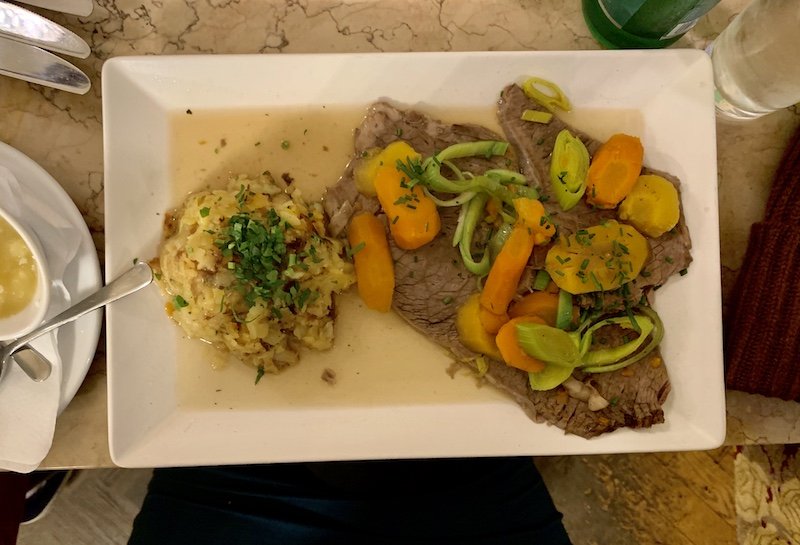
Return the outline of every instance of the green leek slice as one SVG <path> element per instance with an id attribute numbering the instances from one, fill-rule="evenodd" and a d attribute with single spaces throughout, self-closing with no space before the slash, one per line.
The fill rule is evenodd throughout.
<path id="1" fill-rule="evenodd" d="M 486 193 L 481 193 L 472 198 L 469 202 L 463 205 L 466 207 L 466 213 L 463 219 L 463 226 L 460 238 L 458 244 L 460 253 L 465 266 L 471 273 L 480 276 L 487 275 L 491 267 L 489 251 L 485 251 L 480 261 L 476 262 L 473 258 L 472 253 L 472 241 L 475 229 L 480 219 L 486 203 L 489 197 Z"/>
<path id="2" fill-rule="evenodd" d="M 544 112 L 537 110 L 525 109 L 522 114 L 521 117 L 522 120 L 527 121 L 538 123 L 547 124 L 552 120 L 553 114 L 548 112 Z"/>
<path id="3" fill-rule="evenodd" d="M 530 77 L 525 80 L 521 86 L 526 96 L 551 111 L 560 110 L 568 112 L 572 109 L 570 102 L 559 86 L 554 83 L 544 79 L 536 77 Z"/>
<path id="4" fill-rule="evenodd" d="M 578 366 L 581 362 L 578 345 L 573 336 L 563 330 L 542 324 L 534 323 L 521 323 L 516 325 L 518 340 L 520 346 L 524 352 L 533 357 L 550 364 L 573 368 Z"/>
<path id="5" fill-rule="evenodd" d="M 556 327 L 559 329 L 564 330 L 568 329 L 572 321 L 572 294 L 564 290 L 559 290 L 559 294 L 556 318 Z"/>
<path id="6" fill-rule="evenodd" d="M 572 208 L 580 201 L 586 190 L 586 183 L 590 161 L 588 150 L 580 139 L 573 136 L 568 130 L 564 129 L 557 135 L 550 165 L 550 182 L 554 193 L 562 209 L 566 211 Z"/>
<path id="7" fill-rule="evenodd" d="M 586 351 L 583 357 L 583 366 L 589 366 L 605 365 L 618 362 L 635 352 L 639 348 L 654 329 L 654 324 L 649 318 L 643 315 L 637 315 L 636 320 L 640 330 L 637 338 L 620 346 Z M 591 346 L 594 332 L 603 327 L 610 325 L 618 325 L 626 329 L 636 330 L 629 316 L 623 317 L 606 319 L 594 325 L 585 332 L 581 339 L 581 349 Z"/>
<path id="8" fill-rule="evenodd" d="M 542 291 L 546 289 L 549 284 L 551 280 L 549 273 L 548 274 L 546 270 L 542 269 L 538 270 L 533 283 L 532 288 L 537 291 Z"/>
<path id="9" fill-rule="evenodd" d="M 573 369 L 569 367 L 565 367 L 547 364 L 542 371 L 535 373 L 529 373 L 529 383 L 532 390 L 537 391 L 545 391 L 554 389 L 566 381 L 571 376 Z"/>

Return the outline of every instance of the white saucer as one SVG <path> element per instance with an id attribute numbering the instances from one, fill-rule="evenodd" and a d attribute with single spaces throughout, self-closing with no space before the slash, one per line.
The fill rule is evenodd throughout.
<path id="1" fill-rule="evenodd" d="M 46 199 L 56 205 L 70 222 L 81 233 L 81 242 L 76 256 L 66 269 L 63 281 L 70 294 L 72 304 L 79 301 L 102 286 L 102 279 L 96 249 L 84 219 L 71 199 L 55 179 L 40 166 L 21 152 L 0 141 L 0 163 L 11 171 L 24 189 L 33 193 L 40 199 Z M 73 398 L 84 379 L 94 357 L 102 323 L 102 310 L 98 310 L 62 327 L 59 332 L 57 348 L 63 365 L 59 413 L 63 411 Z"/>

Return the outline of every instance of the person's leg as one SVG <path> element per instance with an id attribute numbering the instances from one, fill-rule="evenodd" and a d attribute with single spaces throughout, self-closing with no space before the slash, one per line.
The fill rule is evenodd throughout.
<path id="1" fill-rule="evenodd" d="M 229 544 L 383 543 L 534 544 L 560 545 L 570 543 L 548 493 L 530 458 L 475 459 L 363 462 L 156 470 L 141 511 L 134 524 L 130 545 L 165 544 Z"/>

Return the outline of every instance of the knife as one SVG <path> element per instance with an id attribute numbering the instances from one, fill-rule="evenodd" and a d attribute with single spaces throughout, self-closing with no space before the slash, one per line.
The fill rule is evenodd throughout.
<path id="1" fill-rule="evenodd" d="M 51 50 L 63 54 L 81 58 L 85 58 L 90 54 L 90 49 L 87 43 L 77 35 L 65 28 L 37 14 L 19 6 L 0 0 L 0 36 L 13 40 Z"/>
<path id="2" fill-rule="evenodd" d="M 34 6 L 40 7 L 49 10 L 72 14 L 85 17 L 91 14 L 93 9 L 93 0 L 18 0 L 19 2 Z"/>
<path id="3" fill-rule="evenodd" d="M 75 66 L 55 55 L 36 47 L 0 38 L 0 74 L 78 94 L 85 94 L 90 88 L 91 84 L 89 78 Z"/>

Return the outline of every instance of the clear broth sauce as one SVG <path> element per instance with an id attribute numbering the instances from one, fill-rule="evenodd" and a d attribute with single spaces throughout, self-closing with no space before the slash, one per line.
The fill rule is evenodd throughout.
<path id="1" fill-rule="evenodd" d="M 393 313 L 378 313 L 365 308 L 354 289 L 336 298 L 336 338 L 332 349 L 322 352 L 305 350 L 299 364 L 277 375 L 266 375 L 255 385 L 256 370 L 233 360 L 207 344 L 180 336 L 177 344 L 179 405 L 212 410 L 260 409 L 320 406 L 350 406 L 408 404 L 473 403 L 505 398 L 490 387 L 477 390 L 469 372 L 451 380 L 430 380 L 432 368 L 439 375 L 453 362 L 446 352 Z M 180 112 L 171 119 L 173 206 L 179 205 L 190 192 L 224 187 L 229 179 L 242 173 L 253 177 L 268 169 L 276 179 L 286 172 L 308 200 L 321 199 L 326 188 L 336 183 L 353 153 L 353 131 L 362 121 L 367 108 L 313 107 L 260 110 Z M 567 113 L 568 122 L 601 140 L 618 131 L 641 136 L 643 124 L 640 113 L 634 110 L 586 110 Z M 501 134 L 493 108 L 421 108 L 424 112 L 450 123 L 478 123 Z M 335 387 L 320 379 L 325 368 L 336 373 Z"/>

